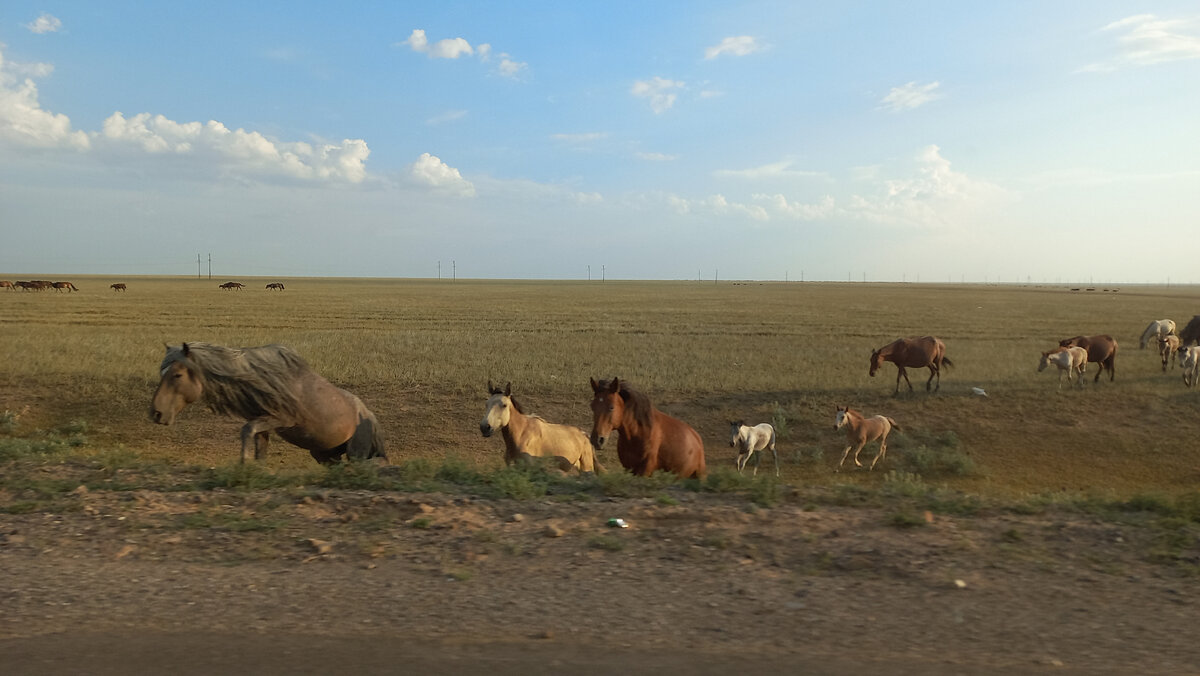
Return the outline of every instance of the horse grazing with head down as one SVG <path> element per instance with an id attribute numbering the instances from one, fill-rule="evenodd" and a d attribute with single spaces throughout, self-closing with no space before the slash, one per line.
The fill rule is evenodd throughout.
<path id="1" fill-rule="evenodd" d="M 1144 331 L 1140 338 L 1139 349 L 1145 349 L 1149 343 L 1176 333 L 1176 324 L 1173 320 L 1167 319 L 1159 319 L 1151 322 Z"/>
<path id="2" fill-rule="evenodd" d="M 918 338 L 902 338 L 871 352 L 869 376 L 873 377 L 885 361 L 890 361 L 898 366 L 895 394 L 899 392 L 899 380 L 903 377 L 911 393 L 913 389 L 906 372 L 906 368 L 930 368 L 930 376 L 925 388 L 929 392 L 935 376 L 938 380 L 934 391 L 940 390 L 940 372 L 943 366 L 950 367 L 955 365 L 945 355 L 946 348 L 941 340 L 931 335 Z"/>
<path id="3" fill-rule="evenodd" d="M 289 348 L 278 345 L 244 348 L 231 348 L 203 343 L 184 343 L 178 347 L 168 347 L 160 368 L 160 382 L 153 396 L 150 408 L 150 421 L 164 425 L 172 424 L 177 414 L 188 404 L 202 401 L 216 413 L 244 418 L 248 421 L 241 431 L 241 462 L 264 458 L 271 431 L 292 444 L 309 451 L 313 458 L 323 464 L 337 463 L 343 454 L 351 459 L 386 458 L 381 430 L 376 418 L 358 397 L 333 385 L 312 370 L 299 354 Z"/>
<path id="4" fill-rule="evenodd" d="M 500 430 L 505 446 L 505 464 L 509 465 L 534 458 L 554 458 L 563 472 L 573 468 L 581 472 L 603 472 L 603 468 L 595 458 L 594 450 L 588 438 L 581 429 L 569 425 L 549 423 L 537 415 L 527 415 L 512 394 L 512 386 L 509 382 L 503 390 L 494 386 L 489 379 L 488 386 L 489 398 L 486 405 L 485 414 L 480 423 L 480 430 L 483 437 L 490 437 L 496 430 Z"/>
<path id="5" fill-rule="evenodd" d="M 751 456 L 758 453 L 753 473 L 755 477 L 763 455 L 767 449 L 772 452 L 775 465 L 776 477 L 780 475 L 778 456 L 776 450 L 776 435 L 774 427 L 768 423 L 763 423 L 753 426 L 746 425 L 741 421 L 730 421 L 730 446 L 737 449 L 738 455 L 735 461 L 739 472 L 742 473 Z"/>
<path id="6" fill-rule="evenodd" d="M 591 405 L 593 413 L 593 427 L 590 438 L 593 447 L 600 449 L 611 432 L 616 429 L 618 436 L 618 457 L 623 467 L 639 476 L 648 476 L 659 470 L 666 470 L 684 478 L 703 478 L 706 473 L 703 443 L 698 433 L 689 425 L 658 410 L 643 393 L 633 389 L 626 383 L 615 377 L 610 380 L 590 380 L 594 395 Z"/>
<path id="7" fill-rule="evenodd" d="M 1089 336 L 1077 336 L 1061 340 L 1059 344 L 1062 348 L 1076 346 L 1087 350 L 1088 362 L 1100 364 L 1094 382 L 1098 382 L 1105 369 L 1110 373 L 1110 382 L 1115 379 L 1115 358 L 1118 346 L 1116 341 L 1111 336 L 1104 334 Z"/>
<path id="8" fill-rule="evenodd" d="M 1166 335 L 1168 336 L 1158 338 L 1157 342 L 1162 365 L 1162 369 L 1164 373 L 1168 370 L 1168 363 L 1171 362 L 1173 366 L 1178 364 L 1177 351 L 1181 345 L 1179 337 L 1175 335 Z"/>
<path id="9" fill-rule="evenodd" d="M 266 285 L 266 290 L 277 290 L 281 291 L 285 290 L 284 284 L 279 282 L 274 282 Z"/>
<path id="10" fill-rule="evenodd" d="M 1080 347 L 1071 347 L 1065 348 L 1061 346 L 1055 350 L 1042 353 L 1037 370 L 1041 372 L 1053 363 L 1058 369 L 1058 388 L 1061 389 L 1063 373 L 1066 372 L 1067 381 L 1070 385 L 1074 377 L 1074 383 L 1083 386 L 1082 375 L 1086 371 L 1087 351 Z"/>
<path id="11" fill-rule="evenodd" d="M 880 446 L 879 451 L 869 467 L 869 471 L 873 469 L 877 462 L 883 458 L 887 449 L 886 440 L 891 431 L 899 428 L 895 421 L 889 417 L 877 415 L 867 419 L 858 411 L 839 405 L 836 410 L 834 426 L 835 431 L 845 428 L 848 443 L 836 471 L 840 470 L 851 449 L 855 448 L 854 461 L 856 466 L 863 467 L 858 456 L 866 443 L 878 439 Z"/>

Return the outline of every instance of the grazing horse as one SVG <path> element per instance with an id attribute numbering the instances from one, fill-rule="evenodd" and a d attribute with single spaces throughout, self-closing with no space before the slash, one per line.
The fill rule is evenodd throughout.
<path id="1" fill-rule="evenodd" d="M 1181 346 L 1187 346 L 1194 342 L 1200 343 L 1200 315 L 1195 315 L 1182 330 L 1178 334 L 1181 342 Z"/>
<path id="2" fill-rule="evenodd" d="M 937 381 L 936 391 L 940 389 L 940 373 L 942 366 L 951 367 L 955 365 L 945 355 L 946 348 L 941 340 L 931 335 L 918 338 L 901 338 L 872 352 L 871 357 L 869 375 L 873 378 L 885 360 L 896 364 L 898 368 L 895 393 L 898 394 L 900 380 L 902 376 L 912 392 L 913 388 L 906 373 L 906 368 L 930 368 L 930 377 L 925 386 L 928 392 L 935 377 Z"/>
<path id="3" fill-rule="evenodd" d="M 1068 347 L 1076 346 L 1084 348 L 1088 354 L 1088 362 L 1101 364 L 1093 382 L 1098 382 L 1105 369 L 1110 373 L 1110 382 L 1115 379 L 1115 360 L 1118 344 L 1111 336 L 1104 334 L 1089 336 L 1077 336 L 1059 341 L 1059 346 Z"/>
<path id="4" fill-rule="evenodd" d="M 0 288 L 6 288 L 11 291 L 15 291 L 15 287 L 12 281 L 4 280 L 0 280 Z"/>
<path id="5" fill-rule="evenodd" d="M 1168 368 L 1168 362 L 1171 361 L 1173 366 L 1178 365 L 1177 351 L 1181 345 L 1179 337 L 1175 335 L 1168 335 L 1158 339 L 1158 347 L 1164 374 Z"/>
<path id="6" fill-rule="evenodd" d="M 869 472 L 886 453 L 886 440 L 892 429 L 900 430 L 895 421 L 889 417 L 878 415 L 867 419 L 859 412 L 843 406 L 838 406 L 835 417 L 834 430 L 839 430 L 845 427 L 848 443 L 836 471 L 840 470 L 852 447 L 855 448 L 854 461 L 856 466 L 863 467 L 859 459 L 859 454 L 866 443 L 879 439 L 880 449 L 870 466 Z"/>
<path id="7" fill-rule="evenodd" d="M 588 438 L 582 430 L 570 425 L 549 423 L 537 415 L 527 415 L 512 394 L 511 382 L 502 390 L 488 381 L 489 398 L 486 404 L 485 414 L 480 423 L 480 430 L 483 437 L 490 437 L 496 430 L 500 430 L 505 446 L 505 461 L 507 466 L 534 458 L 555 458 L 560 469 L 567 471 L 573 468 L 581 472 L 603 472 L 603 468 L 595 458 L 594 450 Z"/>
<path id="8" fill-rule="evenodd" d="M 1139 349 L 1145 349 L 1148 343 L 1153 340 L 1171 335 L 1176 333 L 1176 324 L 1173 320 L 1167 319 L 1159 319 L 1151 322 L 1144 331 L 1140 338 Z"/>
<path id="9" fill-rule="evenodd" d="M 110 288 L 115 291 L 127 291 L 127 287 L 125 283 L 115 283 L 110 285 Z"/>
<path id="10" fill-rule="evenodd" d="M 746 425 L 741 421 L 731 421 L 730 426 L 730 446 L 738 449 L 738 455 L 735 461 L 739 472 L 742 473 L 751 456 L 758 452 L 753 474 L 756 476 L 764 452 L 769 449 L 774 457 L 776 476 L 780 475 L 778 456 L 776 450 L 776 435 L 774 427 L 768 423 L 763 423 L 753 426 Z"/>
<path id="11" fill-rule="evenodd" d="M 268 290 L 278 290 L 282 291 L 286 289 L 283 284 L 278 282 L 274 282 L 276 283 L 271 283 L 267 284 L 265 288 Z"/>
<path id="12" fill-rule="evenodd" d="M 78 291 L 78 288 L 74 286 L 71 282 L 53 282 L 52 287 L 61 293 L 63 289 L 67 289 L 69 292 Z"/>
<path id="13" fill-rule="evenodd" d="M 616 429 L 618 436 L 618 457 L 623 467 L 640 476 L 648 476 L 661 469 L 685 478 L 703 478 L 706 474 L 703 440 L 694 429 L 682 421 L 663 413 L 655 408 L 647 396 L 615 377 L 610 380 L 590 380 L 594 395 L 591 405 L 593 413 L 593 428 L 589 437 L 594 448 L 600 449 L 611 432 Z"/>
<path id="14" fill-rule="evenodd" d="M 1194 346 L 1188 347 L 1184 346 L 1179 348 L 1177 352 L 1178 358 L 1178 362 L 1183 372 L 1183 380 L 1186 387 L 1195 387 L 1200 376 L 1200 346 Z"/>
<path id="15" fill-rule="evenodd" d="M 1072 384 L 1072 379 L 1074 375 L 1074 383 L 1079 386 L 1083 386 L 1082 375 L 1086 371 L 1087 351 L 1080 347 L 1071 347 L 1065 348 L 1061 347 L 1049 352 L 1043 352 L 1037 369 L 1040 373 L 1053 363 L 1058 369 L 1058 388 L 1061 389 L 1063 373 L 1066 372 L 1068 384 Z"/>
<path id="16" fill-rule="evenodd" d="M 244 348 L 231 348 L 203 343 L 184 343 L 178 347 L 168 347 L 160 368 L 161 378 L 150 405 L 150 420 L 168 426 L 186 405 L 202 400 L 215 413 L 244 418 L 248 421 L 241 431 L 241 463 L 265 457 L 270 433 L 275 432 L 285 441 L 309 451 L 313 458 L 323 464 L 338 463 L 344 453 L 350 459 L 386 458 L 381 430 L 376 418 L 358 397 L 333 385 L 312 370 L 301 356 L 289 348 L 279 345 Z"/>
<path id="17" fill-rule="evenodd" d="M 219 285 L 219 288 L 226 290 L 241 290 L 245 285 L 241 283 L 237 282 L 230 281 Z"/>

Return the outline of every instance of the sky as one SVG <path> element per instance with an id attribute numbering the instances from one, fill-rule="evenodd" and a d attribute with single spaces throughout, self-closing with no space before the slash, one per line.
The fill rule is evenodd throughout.
<path id="1" fill-rule="evenodd" d="M 1200 229 L 1200 5 L 1190 2 L 837 2 L 775 1 L 535 2 L 90 2 L 5 0 L 0 7 L 0 274 L 195 274 L 197 253 L 217 276 L 437 277 L 484 278 L 587 279 L 676 279 L 1200 283 L 1195 239 Z"/>

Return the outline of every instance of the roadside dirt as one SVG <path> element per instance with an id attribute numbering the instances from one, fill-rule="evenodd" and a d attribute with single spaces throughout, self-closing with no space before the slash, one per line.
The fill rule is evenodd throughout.
<path id="1" fill-rule="evenodd" d="M 772 509 L 758 509 L 738 498 L 670 491 L 670 499 L 490 500 L 452 495 L 310 490 L 161 492 L 80 490 L 51 504 L 0 516 L 0 651 L 8 673 L 291 673 L 391 673 L 406 669 L 419 673 L 606 673 L 691 672 L 986 674 L 1175 674 L 1200 673 L 1200 648 L 1194 632 L 1200 618 L 1200 543 L 1171 541 L 1173 531 L 1062 514 L 902 515 L 888 509 L 807 505 L 793 498 Z M 21 496 L 0 493 L 0 504 L 21 511 Z M 628 520 L 628 529 L 607 526 L 613 516 Z"/>

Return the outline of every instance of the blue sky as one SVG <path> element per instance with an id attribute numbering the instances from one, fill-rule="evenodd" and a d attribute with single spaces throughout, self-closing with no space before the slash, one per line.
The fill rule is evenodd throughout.
<path id="1" fill-rule="evenodd" d="M 1200 222 L 1200 7 L 1192 2 L 826 3 L 786 2 L 243 3 L 7 2 L 0 16 L 0 273 L 190 274 L 198 254 L 213 256 L 214 275 L 430 277 L 453 260 L 461 277 L 578 279 L 604 265 L 610 278 L 871 280 L 1200 282 L 1190 242 Z"/>

